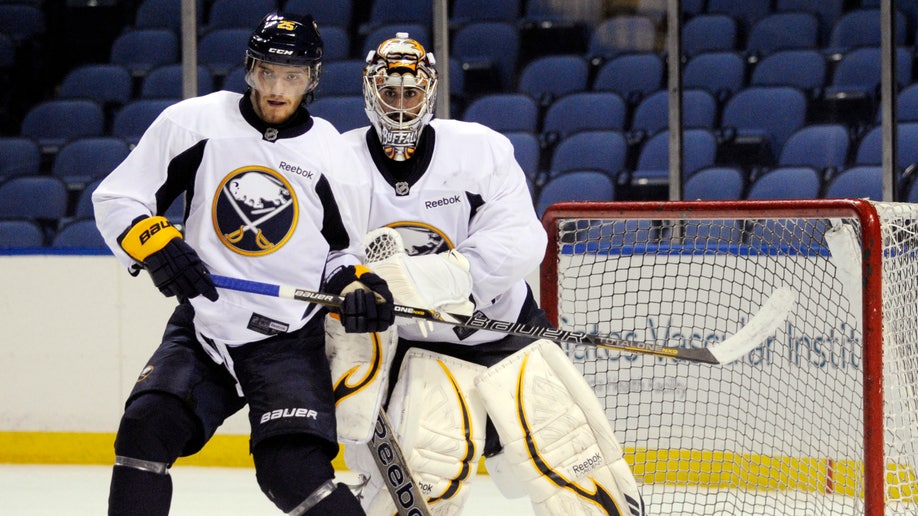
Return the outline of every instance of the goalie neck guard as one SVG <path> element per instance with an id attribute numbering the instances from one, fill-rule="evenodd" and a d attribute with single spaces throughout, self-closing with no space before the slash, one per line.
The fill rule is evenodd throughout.
<path id="1" fill-rule="evenodd" d="M 420 134 L 433 116 L 436 98 L 437 75 L 435 58 L 417 41 L 409 38 L 408 33 L 398 32 L 395 37 L 382 42 L 376 50 L 369 52 L 363 75 L 363 87 L 366 113 L 379 137 L 386 156 L 397 161 L 404 161 L 413 155 L 419 140 Z"/>

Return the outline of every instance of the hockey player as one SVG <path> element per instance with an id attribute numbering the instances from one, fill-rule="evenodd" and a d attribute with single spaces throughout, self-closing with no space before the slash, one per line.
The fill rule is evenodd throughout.
<path id="1" fill-rule="evenodd" d="M 332 460 L 338 452 L 333 395 L 324 338 L 325 310 L 294 301 L 215 288 L 209 273 L 273 282 L 290 281 L 309 288 L 346 295 L 338 316 L 345 331 L 382 332 L 393 322 L 392 297 L 384 281 L 361 265 L 368 204 L 366 181 L 337 131 L 325 120 L 311 117 L 306 106 L 319 77 L 323 45 L 313 17 L 271 13 L 262 20 L 249 39 L 245 57 L 247 91 L 243 94 L 221 91 L 170 106 L 153 122 L 130 155 L 102 183 L 92 195 L 98 227 L 115 255 L 135 275 L 145 268 L 158 289 L 180 301 L 167 324 L 161 344 L 149 360 L 129 396 L 117 434 L 109 503 L 109 515 L 167 515 L 173 491 L 168 469 L 178 457 L 197 453 L 226 418 L 247 405 L 251 429 L 250 447 L 260 488 L 285 514 L 365 514 L 349 488 L 333 482 Z M 181 194 L 185 195 L 184 235 L 161 214 Z"/>
<path id="2" fill-rule="evenodd" d="M 479 124 L 433 118 L 437 91 L 437 72 L 434 57 L 406 33 L 398 33 L 369 53 L 363 75 L 365 109 L 371 125 L 344 133 L 365 167 L 373 171 L 370 227 L 381 228 L 368 235 L 368 265 L 388 282 L 397 303 L 468 314 L 475 310 L 490 318 L 542 326 L 550 324 L 523 278 L 542 261 L 547 237 L 535 213 L 525 180 L 508 138 Z M 427 326 L 399 318 L 397 347 L 391 369 L 387 410 L 413 472 L 435 515 L 459 514 L 480 456 L 487 456 L 487 468 L 505 496 L 528 496 L 537 514 L 568 515 L 606 514 L 643 515 L 645 510 L 635 480 L 595 394 L 556 343 L 438 324 Z M 369 515 L 393 514 L 394 507 L 380 475 L 363 447 L 347 446 L 344 453 L 350 467 L 369 476 L 361 500 Z M 375 253 L 388 240 L 396 241 L 397 252 Z"/>

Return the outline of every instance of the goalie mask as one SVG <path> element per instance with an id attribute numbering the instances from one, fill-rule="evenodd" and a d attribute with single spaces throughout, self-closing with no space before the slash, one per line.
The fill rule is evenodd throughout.
<path id="1" fill-rule="evenodd" d="M 436 97 L 437 74 L 434 56 L 426 51 L 420 43 L 410 38 L 407 33 L 399 32 L 394 38 L 383 41 L 376 50 L 369 53 L 363 75 L 365 110 L 370 121 L 379 136 L 385 154 L 391 159 L 401 161 L 411 158 L 419 141 L 420 134 L 433 116 Z"/>

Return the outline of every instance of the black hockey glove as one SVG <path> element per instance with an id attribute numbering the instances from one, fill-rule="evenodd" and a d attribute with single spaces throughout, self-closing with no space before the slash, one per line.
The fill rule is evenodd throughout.
<path id="1" fill-rule="evenodd" d="M 344 300 L 340 308 L 336 311 L 346 332 L 351 333 L 379 332 L 384 331 L 394 323 L 393 297 L 385 281 L 362 265 L 342 267 L 330 277 L 326 283 L 325 290 L 330 293 L 343 296 Z"/>
<path id="2" fill-rule="evenodd" d="M 182 301 L 201 295 L 212 301 L 218 300 L 218 294 L 214 284 L 195 250 L 185 243 L 180 232 L 163 217 L 141 218 L 121 239 L 121 245 L 127 254 L 143 264 L 148 271 L 156 287 L 167 297 L 176 296 Z"/>

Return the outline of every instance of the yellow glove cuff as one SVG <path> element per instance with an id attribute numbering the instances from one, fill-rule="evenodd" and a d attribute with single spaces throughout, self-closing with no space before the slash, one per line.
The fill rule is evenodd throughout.
<path id="1" fill-rule="evenodd" d="M 181 232 L 170 223 L 164 216 L 154 216 L 142 220 L 134 225 L 125 235 L 120 243 L 125 252 L 134 259 L 143 263 L 150 255 L 162 249 L 174 238 L 182 238 Z"/>

